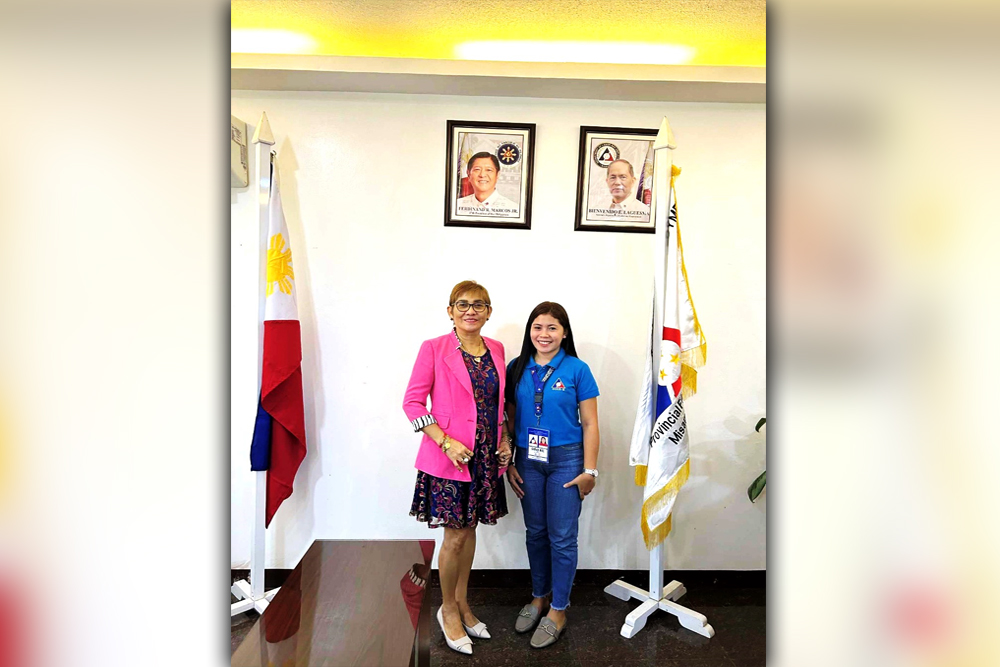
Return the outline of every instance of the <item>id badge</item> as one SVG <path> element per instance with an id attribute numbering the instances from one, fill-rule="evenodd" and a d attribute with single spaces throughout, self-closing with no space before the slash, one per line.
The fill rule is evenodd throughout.
<path id="1" fill-rule="evenodd" d="M 550 432 L 545 429 L 530 427 L 528 429 L 528 459 L 534 461 L 548 463 L 548 453 Z"/>

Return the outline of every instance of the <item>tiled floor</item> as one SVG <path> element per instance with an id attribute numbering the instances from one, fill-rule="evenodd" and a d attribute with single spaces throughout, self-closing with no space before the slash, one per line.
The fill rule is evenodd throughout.
<path id="1" fill-rule="evenodd" d="M 253 611 L 241 614 L 231 619 L 231 654 L 235 652 L 237 648 L 249 631 L 259 618 L 259 616 L 256 612 Z M 236 602 L 238 599 L 231 595 L 231 602 Z"/>
<path id="2" fill-rule="evenodd" d="M 607 666 L 654 665 L 658 667 L 687 666 L 692 667 L 765 665 L 765 609 L 766 596 L 764 587 L 735 588 L 683 581 L 689 592 L 678 602 L 707 616 L 716 632 L 715 638 L 708 639 L 680 627 L 675 617 L 658 612 L 650 618 L 645 628 L 632 639 L 625 639 L 618 634 L 627 613 L 639 605 L 639 601 L 623 602 L 604 593 L 606 582 L 579 583 L 574 586 L 566 631 L 557 643 L 545 649 L 537 650 L 529 647 L 530 633 L 521 636 L 512 629 L 518 610 L 529 600 L 529 588 L 469 588 L 470 604 L 490 629 L 492 640 L 476 640 L 473 656 L 464 656 L 448 649 L 435 622 L 431 637 L 431 658 L 436 665 L 447 666 L 558 665 Z M 434 588 L 431 599 L 435 611 L 441 600 L 440 588 Z M 630 574 L 625 580 L 642 587 L 649 582 Z"/>
<path id="3" fill-rule="evenodd" d="M 431 663 L 443 667 L 493 667 L 533 665 L 541 666 L 624 667 L 642 665 L 661 667 L 745 667 L 766 665 L 766 595 L 763 575 L 714 578 L 710 575 L 677 574 L 689 592 L 678 602 L 707 616 L 716 633 L 710 640 L 680 627 L 675 617 L 659 612 L 651 616 L 645 628 L 630 640 L 620 636 L 619 631 L 627 613 L 639 605 L 638 601 L 623 602 L 604 593 L 603 587 L 620 573 L 591 571 L 578 578 L 573 590 L 566 631 L 557 643 L 545 649 L 537 650 L 529 646 L 530 633 L 521 636 L 512 629 L 518 611 L 528 600 L 529 588 L 517 574 L 504 581 L 491 580 L 489 587 L 476 586 L 476 577 L 470 582 L 469 601 L 481 619 L 488 624 L 493 639 L 476 640 L 472 657 L 448 650 L 437 624 L 433 620 L 430 647 Z M 256 614 L 250 612 L 250 618 L 239 619 L 232 625 L 232 646 L 234 650 L 256 620 Z M 431 585 L 432 612 L 436 612 L 441 600 L 440 589 L 432 578 Z M 649 580 L 641 573 L 629 573 L 623 578 L 630 583 L 645 587 Z"/>

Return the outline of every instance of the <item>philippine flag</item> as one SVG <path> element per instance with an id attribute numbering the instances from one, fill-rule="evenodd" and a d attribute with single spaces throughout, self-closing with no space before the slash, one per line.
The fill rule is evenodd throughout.
<path id="1" fill-rule="evenodd" d="M 265 526 L 269 525 L 280 504 L 291 495 L 296 472 L 306 453 L 301 363 L 302 359 L 300 325 L 297 313 L 295 280 L 288 232 L 281 205 L 277 170 L 272 160 L 268 233 L 261 389 L 250 454 L 252 471 L 267 471 L 266 509 Z"/>
<path id="2" fill-rule="evenodd" d="M 468 177 L 468 162 L 473 154 L 468 137 L 469 133 L 462 133 L 462 137 L 459 152 L 459 167 L 460 189 L 458 198 L 464 197 L 474 193 L 474 191 Z"/>
<path id="3" fill-rule="evenodd" d="M 650 207 L 652 200 L 653 179 L 654 163 L 654 143 L 650 142 L 640 173 L 638 187 L 637 185 L 636 199 Z"/>

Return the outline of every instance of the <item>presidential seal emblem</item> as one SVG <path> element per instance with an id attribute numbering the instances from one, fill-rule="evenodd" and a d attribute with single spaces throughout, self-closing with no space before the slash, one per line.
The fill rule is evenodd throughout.
<path id="1" fill-rule="evenodd" d="M 511 166 L 517 163 L 521 157 L 521 152 L 519 148 L 516 144 L 509 142 L 502 144 L 497 148 L 497 156 L 502 165 L 507 166 Z"/>
<path id="2" fill-rule="evenodd" d="M 617 146 L 611 143 L 606 142 L 598 145 L 593 152 L 593 159 L 596 164 L 603 168 L 607 168 L 609 165 L 620 157 L 620 151 Z"/>

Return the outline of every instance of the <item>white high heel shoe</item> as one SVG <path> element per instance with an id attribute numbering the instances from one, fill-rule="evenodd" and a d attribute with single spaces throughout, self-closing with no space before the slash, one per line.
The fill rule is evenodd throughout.
<path id="1" fill-rule="evenodd" d="M 462 637 L 457 640 L 453 641 L 449 638 L 445 629 L 443 621 L 442 608 L 439 608 L 436 617 L 447 644 L 449 648 L 463 654 L 470 655 L 473 653 L 472 647 L 473 643 L 471 639 L 467 636 Z"/>
<path id="2" fill-rule="evenodd" d="M 463 626 L 469 636 L 479 639 L 490 639 L 491 637 L 486 625 L 484 622 L 480 622 L 472 627 L 465 625 L 463 620 Z"/>

